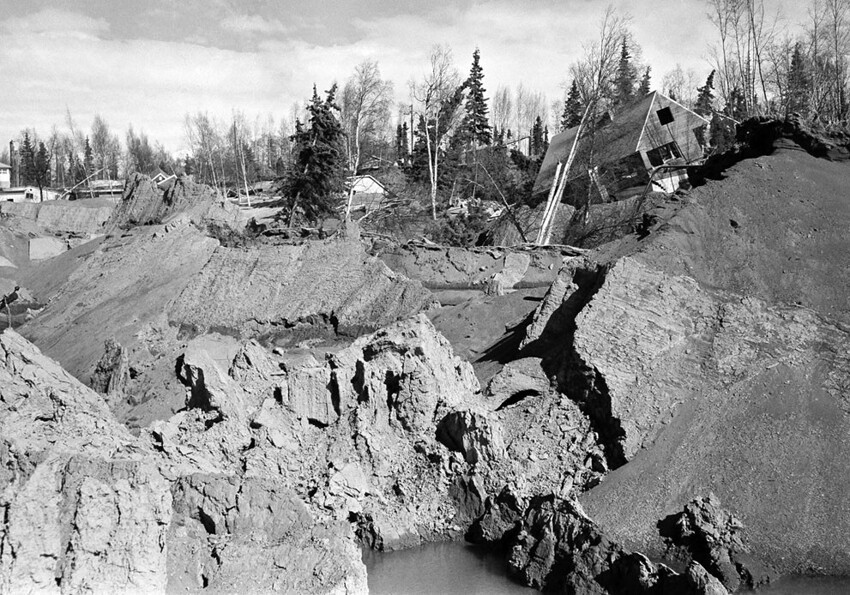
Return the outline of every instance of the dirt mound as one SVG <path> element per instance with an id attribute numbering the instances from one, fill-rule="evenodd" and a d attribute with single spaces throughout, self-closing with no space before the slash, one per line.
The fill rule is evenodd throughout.
<path id="1" fill-rule="evenodd" d="M 238 208 L 227 201 L 220 198 L 215 190 L 206 185 L 195 183 L 191 176 L 181 176 L 165 191 L 161 190 L 151 178 L 142 174 L 134 173 L 127 178 L 121 200 L 105 226 L 107 230 L 125 229 L 138 225 L 160 224 L 179 213 L 185 213 L 192 221 L 199 222 L 209 218 L 234 223 L 239 220 Z"/>
<path id="2" fill-rule="evenodd" d="M 663 555 L 664 548 L 655 531 L 654 520 L 678 510 L 696 494 L 712 492 L 749 528 L 753 551 L 785 572 L 819 568 L 822 572 L 843 573 L 850 567 L 847 518 L 840 510 L 847 498 L 846 437 L 850 422 L 848 404 L 848 273 L 843 256 L 850 251 L 847 234 L 850 211 L 841 191 L 849 175 L 845 165 L 818 159 L 791 145 L 766 156 L 740 162 L 727 172 L 728 178 L 694 190 L 681 205 L 653 224 L 642 239 L 634 233 L 590 253 L 587 264 L 566 270 L 563 282 L 553 286 L 528 331 L 531 345 L 547 334 L 562 350 L 548 351 L 542 365 L 555 374 L 560 389 L 577 401 L 591 418 L 615 470 L 582 498 L 586 509 L 613 537 L 651 555 Z M 576 379 L 587 383 L 589 392 L 574 390 Z M 819 486 L 818 490 L 801 490 L 799 486 Z"/>

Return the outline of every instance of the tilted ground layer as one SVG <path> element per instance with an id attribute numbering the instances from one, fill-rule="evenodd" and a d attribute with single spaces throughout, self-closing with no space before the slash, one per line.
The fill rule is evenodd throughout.
<path id="1" fill-rule="evenodd" d="M 379 261 L 367 255 L 359 241 L 338 240 L 246 249 L 225 247 L 199 230 L 184 213 L 164 224 L 139 227 L 106 240 L 91 252 L 72 258 L 69 254 L 58 257 L 71 272 L 62 286 L 44 286 L 45 293 L 52 296 L 43 313 L 23 327 L 22 332 L 76 376 L 87 382 L 104 351 L 105 342 L 112 338 L 129 351 L 132 379 L 126 393 L 135 395 L 121 418 L 137 417 L 136 424 L 145 426 L 151 419 L 168 417 L 183 395 L 173 376 L 174 362 L 190 337 L 210 330 L 240 338 L 264 336 L 272 344 L 282 335 L 293 334 L 301 340 L 347 332 L 355 336 L 416 312 L 431 303 L 430 295 L 418 283 L 395 274 Z"/>
<path id="2" fill-rule="evenodd" d="M 643 242 L 631 238 L 605 248 L 610 262 L 604 282 L 576 320 L 575 348 L 582 359 L 605 377 L 613 415 L 623 432 L 619 441 L 629 462 L 582 498 L 588 513 L 614 536 L 653 554 L 661 550 L 654 521 L 680 509 L 691 496 L 712 492 L 744 522 L 755 550 L 783 571 L 847 572 L 850 567 L 847 506 L 850 471 L 845 463 L 850 425 L 850 312 L 847 301 L 850 279 L 846 256 L 850 251 L 850 208 L 846 201 L 847 166 L 813 158 L 794 145 L 783 144 L 775 154 L 744 161 L 727 171 L 727 179 L 695 189 L 676 215 L 661 221 Z"/>
<path id="3" fill-rule="evenodd" d="M 106 223 L 109 219 L 115 207 L 113 203 L 106 199 L 84 199 L 71 202 L 65 201 L 51 201 L 40 203 L 0 203 L 0 213 L 33 221 L 46 230 L 53 232 L 71 232 L 85 234 L 99 234 L 104 232 Z"/>

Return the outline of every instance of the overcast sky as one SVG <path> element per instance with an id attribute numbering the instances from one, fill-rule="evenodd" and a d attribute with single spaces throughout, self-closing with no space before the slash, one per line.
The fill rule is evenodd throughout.
<path id="1" fill-rule="evenodd" d="M 487 91 L 492 93 L 499 84 L 524 86 L 546 93 L 550 102 L 561 97 L 569 63 L 581 55 L 581 45 L 593 36 L 608 1 L 599 0 L 364 0 L 356 2 L 309 0 L 0 0 L 0 140 L 6 142 L 26 126 L 46 136 L 54 123 L 64 127 L 66 107 L 81 127 L 88 128 L 98 112 L 122 135 L 130 123 L 173 151 L 183 148 L 183 115 L 200 110 L 225 118 L 236 108 L 251 116 L 287 117 L 293 103 L 306 101 L 315 82 L 321 90 L 346 79 L 358 63 L 367 58 L 377 59 L 384 77 L 394 81 L 398 101 L 406 98 L 408 80 L 423 75 L 433 43 L 450 45 L 460 71 L 467 74 L 473 50 L 479 46 Z M 652 66 L 655 84 L 678 63 L 696 70 L 701 80 L 708 74 L 707 45 L 714 40 L 705 0 L 614 0 L 614 7 L 633 16 L 632 30 L 643 51 L 644 61 Z M 807 2 L 788 0 L 769 0 L 770 5 L 781 4 L 790 23 L 801 21 Z"/>

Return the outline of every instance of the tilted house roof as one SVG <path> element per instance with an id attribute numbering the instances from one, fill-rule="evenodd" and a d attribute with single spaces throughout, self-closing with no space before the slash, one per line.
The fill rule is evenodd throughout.
<path id="1" fill-rule="evenodd" d="M 707 120 L 673 100 L 657 92 L 653 92 L 610 116 L 610 120 L 596 126 L 595 130 L 586 127 L 576 147 L 574 159 L 568 178 L 572 180 L 587 174 L 590 164 L 602 166 L 632 157 L 635 161 L 639 156 L 647 170 L 653 166 L 646 153 L 675 141 L 684 161 L 689 162 L 701 157 L 703 150 L 694 130 L 709 124 Z M 551 140 L 534 185 L 534 195 L 548 193 L 553 182 L 558 163 L 566 163 L 579 127 L 574 127 L 555 135 Z M 668 109 L 672 122 L 663 125 L 659 112 Z"/>

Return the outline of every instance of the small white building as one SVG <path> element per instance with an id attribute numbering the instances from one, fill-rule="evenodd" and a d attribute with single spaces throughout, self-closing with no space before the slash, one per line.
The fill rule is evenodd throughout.
<path id="1" fill-rule="evenodd" d="M 7 164 L 0 162 L 0 189 L 5 189 L 11 187 L 11 166 Z"/>
<path id="2" fill-rule="evenodd" d="M 21 187 L 0 189 L 0 201 L 5 202 L 17 202 L 15 203 L 25 202 L 36 203 L 44 201 L 61 199 L 62 194 L 60 191 L 49 188 L 43 188 L 40 192 L 38 186 Z"/>
<path id="3" fill-rule="evenodd" d="M 378 194 L 382 196 L 386 194 L 386 189 L 382 183 L 371 175 L 366 174 L 364 175 L 359 175 L 348 178 L 348 182 L 355 195 L 360 193 L 365 194 Z"/>

